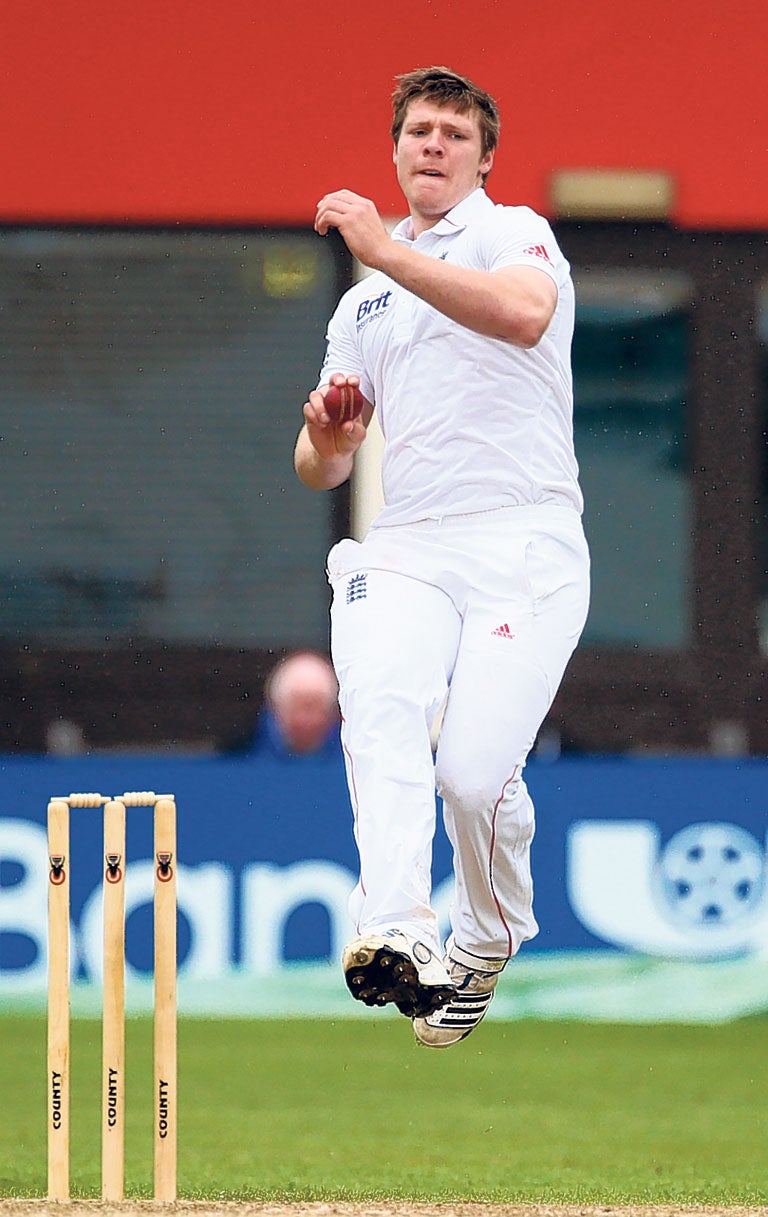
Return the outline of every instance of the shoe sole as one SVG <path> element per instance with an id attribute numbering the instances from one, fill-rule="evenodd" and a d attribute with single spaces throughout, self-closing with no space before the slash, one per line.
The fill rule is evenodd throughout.
<path id="1" fill-rule="evenodd" d="M 410 1018 L 426 1016 L 439 1010 L 456 996 L 457 990 L 452 985 L 426 986 L 420 982 L 416 966 L 409 956 L 385 946 L 376 948 L 361 946 L 351 951 L 349 959 L 344 961 L 345 979 L 353 998 L 373 1007 L 394 1003 L 400 1012 Z"/>

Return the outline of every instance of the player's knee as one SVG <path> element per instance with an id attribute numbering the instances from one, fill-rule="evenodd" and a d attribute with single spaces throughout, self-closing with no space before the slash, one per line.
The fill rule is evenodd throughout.
<path id="1" fill-rule="evenodd" d="M 490 767 L 484 771 L 483 766 L 463 765 L 445 761 L 438 764 L 436 778 L 438 792 L 446 803 L 450 805 L 454 815 L 460 817 L 486 819 L 494 809 L 503 809 L 506 817 L 518 821 L 521 825 L 533 816 L 529 796 L 523 778 L 523 764 L 514 766 L 504 774 Z"/>
<path id="2" fill-rule="evenodd" d="M 511 775 L 507 783 L 501 782 L 492 775 L 472 767 L 457 766 L 449 763 L 438 765 L 436 776 L 437 788 L 442 798 L 453 807 L 461 807 L 469 813 L 481 813 L 497 803 L 502 797 L 513 798 L 521 780 L 517 775 Z"/>

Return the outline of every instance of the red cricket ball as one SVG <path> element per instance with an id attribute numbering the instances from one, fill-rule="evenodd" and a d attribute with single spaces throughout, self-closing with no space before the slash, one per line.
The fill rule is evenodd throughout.
<path id="1" fill-rule="evenodd" d="M 362 411 L 364 400 L 359 388 L 346 385 L 331 385 L 324 397 L 324 408 L 330 419 L 336 424 L 345 423 L 358 417 Z"/>

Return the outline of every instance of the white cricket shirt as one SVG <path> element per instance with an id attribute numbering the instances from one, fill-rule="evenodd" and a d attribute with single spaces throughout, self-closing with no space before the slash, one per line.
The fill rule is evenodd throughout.
<path id="1" fill-rule="evenodd" d="M 412 241 L 410 218 L 396 228 L 392 237 L 428 255 L 459 265 L 491 271 L 513 265 L 533 265 L 550 275 L 558 287 L 557 309 L 541 341 L 529 351 L 499 339 L 482 336 L 458 324 L 378 271 L 345 292 L 330 322 L 320 384 L 327 383 L 333 373 L 360 375 L 362 394 L 374 404 L 385 439 L 382 479 L 385 504 L 372 526 L 377 527 L 516 505 L 559 504 L 583 510 L 573 443 L 570 351 L 574 318 L 574 295 L 569 266 L 559 249 L 548 221 L 528 208 L 496 205 L 478 188 L 431 228 Z"/>

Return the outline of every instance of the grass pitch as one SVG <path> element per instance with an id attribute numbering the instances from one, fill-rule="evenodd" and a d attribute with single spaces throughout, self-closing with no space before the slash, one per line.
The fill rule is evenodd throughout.
<path id="1" fill-rule="evenodd" d="M 484 1024 L 464 1043 L 444 1052 L 416 1047 L 404 1018 L 371 1015 L 370 1020 L 180 1020 L 179 1189 L 184 1198 L 279 1201 L 408 1200 L 599 1204 L 765 1204 L 768 1200 L 768 1019 L 756 1018 L 719 1026 L 639 1026 L 530 1022 Z M 46 1191 L 45 1108 L 45 1023 L 40 1017 L 0 1016 L 0 1197 L 34 1197 Z M 100 1022 L 73 1021 L 72 1138 L 73 1196 L 96 1197 L 100 1194 Z M 127 1192 L 135 1198 L 151 1196 L 152 1021 L 141 1018 L 128 1021 Z"/>

